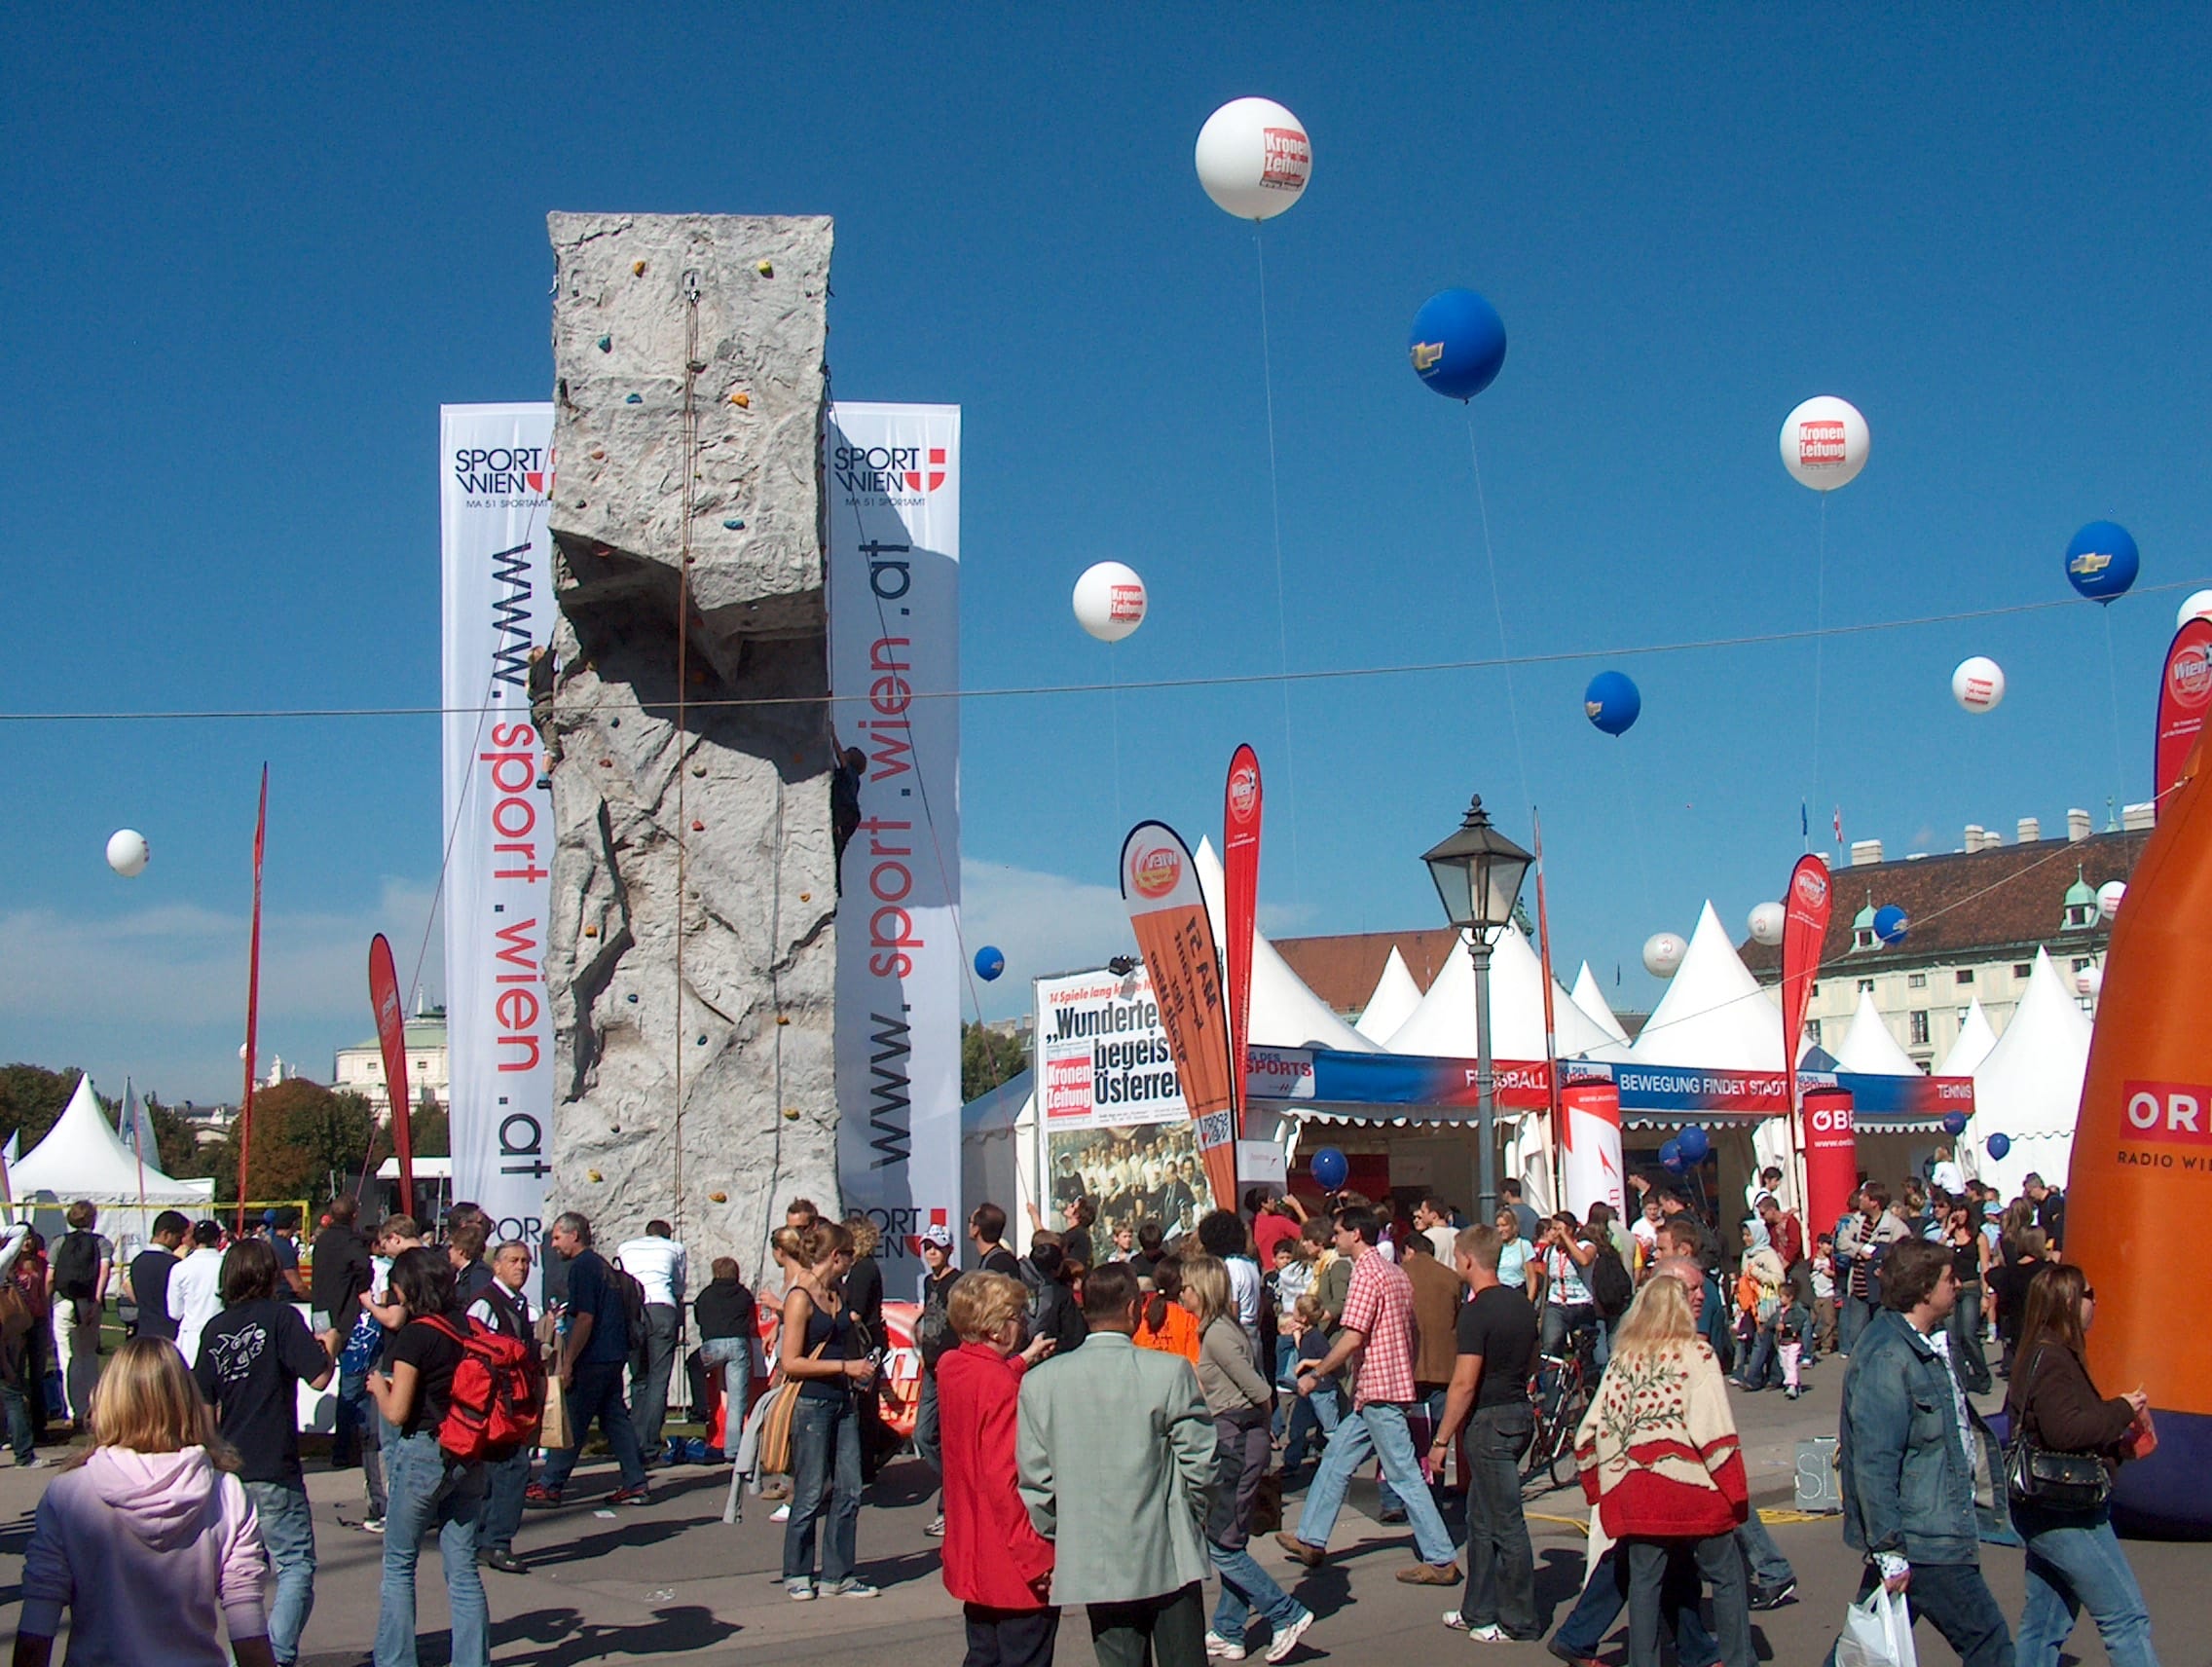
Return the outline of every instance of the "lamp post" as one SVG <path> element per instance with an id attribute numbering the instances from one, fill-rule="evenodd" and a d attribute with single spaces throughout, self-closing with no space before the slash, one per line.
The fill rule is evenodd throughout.
<path id="1" fill-rule="evenodd" d="M 1497 1188 L 1493 1061 L 1491 1049 L 1489 975 L 1493 933 L 1508 926 L 1532 856 L 1494 829 L 1476 795 L 1457 831 L 1423 855 L 1452 926 L 1469 934 L 1469 949 L 1475 970 L 1480 1197 L 1481 1220 L 1487 1223 L 1496 1211 Z"/>

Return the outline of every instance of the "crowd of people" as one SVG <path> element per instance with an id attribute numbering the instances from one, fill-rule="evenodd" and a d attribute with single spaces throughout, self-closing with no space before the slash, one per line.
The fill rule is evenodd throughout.
<path id="1" fill-rule="evenodd" d="M 2064 1194 L 2037 1180 L 2009 1205 L 1959 1176 L 1947 1154 L 1896 1192 L 1867 1181 L 1843 1218 L 1809 1233 L 1769 1170 L 1750 1186 L 1728 1256 L 1705 1202 L 1668 1179 L 1638 1177 L 1636 1210 L 1538 1213 L 1510 1181 L 1492 1219 L 1473 1224 L 1441 1198 L 1302 1200 L 1263 1189 L 1171 1236 L 1151 1219 L 1105 1225 L 1088 1195 L 1066 1197 L 1017 1254 L 996 1204 L 971 1211 L 965 1262 L 942 1226 L 920 1235 L 912 1446 L 939 1478 L 942 1581 L 965 1610 L 969 1667 L 1041 1667 L 1052 1659 L 1062 1610 L 1081 1605 L 1100 1663 L 1176 1667 L 1293 1654 L 1332 1608 L 1305 1577 L 1323 1565 L 1354 1480 L 1379 1472 L 1381 1520 L 1412 1540 L 1398 1581 L 1455 1590 L 1442 1623 L 1479 1643 L 1544 1638 L 1525 1500 L 1525 1462 L 1546 1420 L 1566 1433 L 1591 1513 L 1585 1581 L 1547 1648 L 1587 1667 L 1625 1612 L 1629 1662 L 1751 1667 L 1751 1613 L 1791 1601 L 1795 1574 L 1751 1507 L 1731 1396 L 1775 1388 L 1798 1397 L 1828 1355 L 1846 1357 L 1837 1411 L 1844 1539 L 1864 1557 L 1863 1592 L 1899 1591 L 1972 1667 L 2051 1663 L 2085 1608 L 2120 1667 L 2155 1662 L 2147 1611 L 2106 1512 L 2110 1474 L 2153 1441 L 2144 1390 L 2100 1397 L 2083 1356 L 2095 1295 L 2063 1254 Z M 313 1611 L 316 1558 L 295 1411 L 299 1387 L 336 1386 L 332 1463 L 363 1471 L 362 1529 L 384 1536 L 376 1663 L 412 1667 L 421 1549 L 435 1536 L 459 1667 L 489 1661 L 485 1571 L 527 1574 L 516 1541 L 527 1510 L 565 1502 L 586 1436 L 600 1431 L 619 1472 L 607 1505 L 646 1504 L 652 1467 L 685 1452 L 665 1439 L 672 1383 L 688 1330 L 715 1460 L 732 1465 L 729 1518 L 747 1490 L 775 1502 L 790 1599 L 873 1599 L 859 1544 L 868 1484 L 899 1448 L 878 1390 L 889 1359 L 876 1229 L 793 1199 L 770 1243 L 777 1290 L 755 1293 L 726 1257 L 694 1294 L 684 1249 L 665 1221 L 603 1256 L 582 1214 L 557 1216 L 544 1246 L 494 1242 L 484 1211 L 458 1204 L 431 1237 L 404 1214 L 366 1228 L 339 1198 L 304 1264 L 292 1222 L 274 1216 L 245 1233 L 166 1212 L 121 1278 L 89 1204 L 51 1249 L 21 1226 L 0 1242 L 0 1398 L 18 1463 L 37 1463 L 35 1417 L 60 1408 L 83 1439 L 38 1506 L 17 1660 L 44 1661 L 64 1611 L 87 1658 L 142 1659 L 154 1625 L 169 1660 L 296 1662 Z M 1977 1467 L 1996 1453 L 1980 1410 L 2001 1376 L 2010 1437 L 1998 1489 L 2028 1558 L 2019 1648 L 1978 1570 Z M 503 1360 L 542 1374 L 550 1425 L 503 1447 L 468 1437 L 481 1381 Z M 98 1321 L 113 1285 L 132 1335 L 103 1361 Z M 75 1597 L 119 1586 L 167 1598 L 164 1613 Z"/>

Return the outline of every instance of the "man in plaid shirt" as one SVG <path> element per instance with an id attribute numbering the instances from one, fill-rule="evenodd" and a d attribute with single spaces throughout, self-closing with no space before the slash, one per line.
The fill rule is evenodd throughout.
<path id="1" fill-rule="evenodd" d="M 1379 1458 L 1384 1475 L 1406 1506 L 1419 1561 L 1398 1572 L 1401 1582 L 1449 1586 L 1460 1580 L 1451 1537 L 1436 1507 L 1414 1448 L 1407 1419 L 1415 1398 L 1416 1328 L 1409 1276 L 1376 1249 L 1381 1226 L 1372 1208 L 1340 1209 L 1335 1218 L 1334 1243 L 1338 1254 L 1354 1261 L 1338 1341 L 1324 1357 L 1299 1365 L 1298 1389 L 1301 1395 L 1358 1354 L 1352 1409 L 1331 1437 L 1308 1493 L 1298 1532 L 1277 1535 L 1280 1546 L 1309 1568 L 1320 1564 L 1349 1482 L 1371 1456 Z"/>

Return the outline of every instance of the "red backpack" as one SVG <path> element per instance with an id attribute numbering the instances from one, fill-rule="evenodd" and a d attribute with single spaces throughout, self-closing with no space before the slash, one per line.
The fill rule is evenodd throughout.
<path id="1" fill-rule="evenodd" d="M 454 1372 L 447 1413 L 437 1431 L 440 1448 L 461 1462 L 498 1462 L 536 1443 L 544 1413 L 545 1375 L 535 1344 L 514 1338 L 468 1317 L 465 1332 L 443 1316 L 422 1316 L 413 1322 L 431 1325 L 461 1344 L 465 1353 Z"/>

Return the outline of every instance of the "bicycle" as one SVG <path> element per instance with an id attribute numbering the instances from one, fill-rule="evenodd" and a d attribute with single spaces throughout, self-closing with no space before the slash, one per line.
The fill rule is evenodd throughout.
<path id="1" fill-rule="evenodd" d="M 1524 1497 L 1565 1487 L 1575 1479 L 1577 1472 L 1574 1456 L 1576 1432 L 1589 1407 L 1599 1373 L 1595 1355 L 1596 1328 L 1579 1326 L 1570 1335 L 1566 1354 L 1539 1354 L 1528 1388 L 1534 1415 L 1534 1434 L 1522 1462 L 1520 1474 Z"/>

